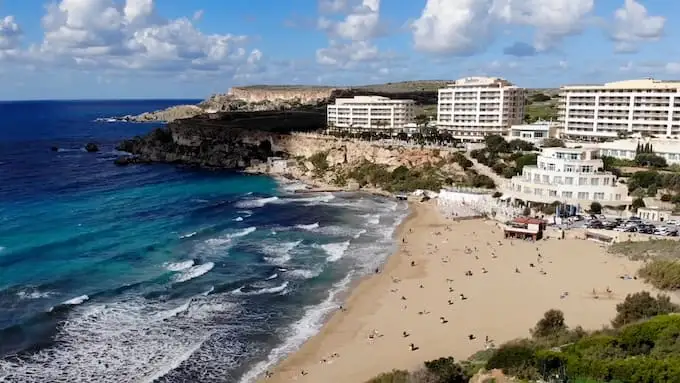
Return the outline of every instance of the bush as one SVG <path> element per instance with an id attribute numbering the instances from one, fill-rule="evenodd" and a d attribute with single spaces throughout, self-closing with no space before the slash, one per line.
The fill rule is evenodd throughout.
<path id="1" fill-rule="evenodd" d="M 397 370 L 395 369 L 388 373 L 382 373 L 375 377 L 367 381 L 366 383 L 407 383 L 411 382 L 410 375 L 408 371 L 404 370 Z"/>
<path id="2" fill-rule="evenodd" d="M 555 147 L 565 147 L 565 145 L 563 141 L 559 139 L 555 138 L 547 138 L 542 141 L 542 146 L 546 148 Z"/>
<path id="3" fill-rule="evenodd" d="M 563 311 L 552 309 L 544 313 L 544 317 L 538 321 L 535 327 L 530 332 L 534 338 L 541 338 L 554 336 L 567 330 L 567 326 L 565 324 Z"/>
<path id="4" fill-rule="evenodd" d="M 501 192 L 497 191 L 493 193 L 492 198 L 499 198 L 504 194 Z"/>
<path id="5" fill-rule="evenodd" d="M 539 156 L 535 153 L 530 153 L 532 154 L 527 154 L 520 157 L 515 160 L 515 170 L 517 174 L 521 173 L 524 166 L 531 165 L 536 165 L 537 163 L 537 156 Z"/>
<path id="6" fill-rule="evenodd" d="M 652 297 L 649 292 L 644 291 L 638 293 L 626 295 L 625 301 L 616 305 L 617 315 L 611 323 L 613 327 L 617 328 L 627 324 L 658 315 L 678 312 L 679 307 L 671 302 L 669 297 L 665 295 L 658 295 L 657 298 Z"/>
<path id="7" fill-rule="evenodd" d="M 645 207 L 645 204 L 643 199 L 638 197 L 639 198 L 635 198 L 632 202 L 632 207 L 633 211 L 638 211 L 636 210 L 642 207 Z"/>
<path id="8" fill-rule="evenodd" d="M 313 155 L 309 157 L 309 160 L 315 168 L 315 171 L 320 173 L 324 172 L 328 170 L 329 166 L 327 159 L 327 152 L 318 152 L 313 154 Z"/>
<path id="9" fill-rule="evenodd" d="M 434 360 L 425 362 L 425 368 L 433 378 L 432 383 L 464 383 L 468 382 L 470 378 L 459 364 L 455 362 L 453 357 L 444 357 Z"/>
<path id="10" fill-rule="evenodd" d="M 500 346 L 494 353 L 488 361 L 486 365 L 486 369 L 501 369 L 505 374 L 514 376 L 523 379 L 533 379 L 537 377 L 535 350 L 530 341 L 522 341 L 507 343 Z"/>
<path id="11" fill-rule="evenodd" d="M 665 158 L 652 153 L 640 153 L 635 156 L 634 162 L 639 166 L 645 166 L 661 168 L 667 167 L 667 163 Z"/>
<path id="12" fill-rule="evenodd" d="M 601 214 L 602 210 L 602 205 L 598 202 L 595 201 L 591 203 L 590 208 L 590 212 L 593 214 Z"/>
<path id="13" fill-rule="evenodd" d="M 670 202 L 672 199 L 672 195 L 666 193 L 661 195 L 660 200 L 664 202 Z"/>
<path id="14" fill-rule="evenodd" d="M 668 290 L 673 290 L 680 289 L 680 263 L 674 260 L 660 259 L 656 259 L 644 265 L 638 272 L 638 275 L 644 279 L 648 283 L 659 289 Z"/>
<path id="15" fill-rule="evenodd" d="M 656 196 L 658 192 L 656 185 L 652 185 L 647 188 L 647 196 L 652 197 L 656 197 Z"/>
<path id="16" fill-rule="evenodd" d="M 503 171 L 502 176 L 505 178 L 509 179 L 518 174 L 516 167 L 508 166 Z"/>

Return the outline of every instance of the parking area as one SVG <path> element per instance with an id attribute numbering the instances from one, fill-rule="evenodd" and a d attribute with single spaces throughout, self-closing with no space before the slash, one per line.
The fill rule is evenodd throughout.
<path id="1" fill-rule="evenodd" d="M 680 228 L 680 222 L 674 220 L 666 222 L 655 222 L 642 220 L 638 217 L 631 217 L 626 219 L 620 218 L 608 218 L 604 216 L 591 215 L 584 217 L 579 221 L 579 226 L 591 229 L 598 229 L 611 230 L 619 232 L 649 234 L 672 237 L 673 236 L 678 236 L 678 232 Z"/>

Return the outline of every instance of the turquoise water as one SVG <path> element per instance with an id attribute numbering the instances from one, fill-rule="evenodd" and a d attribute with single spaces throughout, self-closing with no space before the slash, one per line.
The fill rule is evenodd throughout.
<path id="1" fill-rule="evenodd" d="M 94 118 L 125 114 L 167 106 L 171 101 L 120 102 L 0 103 L 0 112 L 9 117 L 9 129 L 0 132 L 0 380 L 11 382 L 182 382 L 186 381 L 219 382 L 248 381 L 316 332 L 327 314 L 338 306 L 337 296 L 352 280 L 380 264 L 392 248 L 391 232 L 406 213 L 404 204 L 365 195 L 343 193 L 295 194 L 296 184 L 280 184 L 267 177 L 183 169 L 165 165 L 114 167 L 115 145 L 120 139 L 147 131 L 154 126 L 122 123 L 94 123 Z M 89 140 L 100 144 L 100 153 L 86 153 L 81 149 Z"/>

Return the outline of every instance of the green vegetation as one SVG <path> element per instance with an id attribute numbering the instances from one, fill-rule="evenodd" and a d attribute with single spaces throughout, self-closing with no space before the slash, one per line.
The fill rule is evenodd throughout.
<path id="1" fill-rule="evenodd" d="M 558 117 L 558 99 L 552 95 L 548 94 L 545 92 L 536 92 L 534 93 L 530 93 L 526 101 L 524 122 L 531 123 L 541 120 L 556 120 Z"/>
<path id="2" fill-rule="evenodd" d="M 658 289 L 667 290 L 675 290 L 680 289 L 680 264 L 677 260 L 663 259 L 655 259 L 648 263 L 639 270 L 638 275 Z"/>
<path id="3" fill-rule="evenodd" d="M 538 154 L 530 152 L 535 150 L 534 146 L 522 140 L 515 140 L 508 142 L 502 137 L 497 135 L 494 135 L 485 137 L 485 148 L 471 151 L 470 155 L 481 164 L 489 167 L 497 174 L 505 178 L 510 178 L 521 173 L 524 166 L 531 165 L 536 165 Z"/>
<path id="4" fill-rule="evenodd" d="M 656 239 L 654 240 L 639 242 L 627 241 L 615 243 L 609 246 L 608 250 L 610 253 L 624 255 L 634 260 L 661 259 L 680 259 L 680 241 L 664 239 Z"/>
<path id="5" fill-rule="evenodd" d="M 542 145 L 544 148 L 557 147 L 565 147 L 565 146 L 564 142 L 560 139 L 556 138 L 547 138 L 542 141 Z"/>
<path id="6" fill-rule="evenodd" d="M 619 328 L 625 325 L 633 323 L 659 315 L 662 315 L 679 312 L 680 307 L 670 302 L 670 298 L 665 295 L 659 295 L 655 298 L 651 296 L 647 291 L 627 295 L 625 301 L 616 305 L 617 314 L 612 323 L 613 328 Z"/>
<path id="7" fill-rule="evenodd" d="M 424 367 L 411 373 L 404 370 L 394 370 L 388 373 L 383 373 L 367 381 L 366 383 L 465 383 L 469 381 L 471 377 L 462 365 L 457 363 L 453 357 L 443 357 L 438 359 L 424 362 Z"/>
<path id="8" fill-rule="evenodd" d="M 591 203 L 590 208 L 590 212 L 593 214 L 601 214 L 602 210 L 602 205 L 598 202 L 595 201 Z"/>
<path id="9" fill-rule="evenodd" d="M 318 152 L 314 154 L 309 158 L 310 163 L 314 166 L 314 171 L 317 176 L 323 174 L 329 169 L 329 165 L 327 159 L 327 152 Z"/>

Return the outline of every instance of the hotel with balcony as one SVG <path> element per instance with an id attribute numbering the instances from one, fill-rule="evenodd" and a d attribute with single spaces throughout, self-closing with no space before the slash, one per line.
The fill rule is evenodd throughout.
<path id="1" fill-rule="evenodd" d="M 492 77 L 468 77 L 456 81 L 444 88 L 438 90 L 437 129 L 449 131 L 455 138 L 470 142 L 479 142 L 489 135 L 506 135 L 510 126 L 521 123 L 524 117 L 525 89 L 517 87 L 504 79 Z"/>
<path id="2" fill-rule="evenodd" d="M 604 165 L 599 156 L 599 149 L 567 148 L 544 148 L 537 159 L 537 165 L 523 167 L 522 174 L 513 177 L 506 186 L 505 194 L 514 199 L 520 199 L 524 201 L 540 203 L 551 203 L 556 201 L 564 204 L 577 205 L 587 209 L 594 200 L 605 206 L 613 206 L 630 205 L 631 199 L 627 194 L 627 188 L 625 184 L 618 183 L 616 177 L 609 173 L 602 170 Z"/>
<path id="3" fill-rule="evenodd" d="M 643 79 L 607 83 L 603 85 L 577 85 L 563 86 L 560 93 L 559 118 L 564 127 L 563 135 L 573 139 L 595 140 L 637 133 L 659 137 L 680 137 L 680 82 Z"/>
<path id="4" fill-rule="evenodd" d="M 356 96 L 352 98 L 337 98 L 334 104 L 327 106 L 327 123 L 329 128 L 342 129 L 375 130 L 379 129 L 397 131 L 405 130 L 409 124 L 413 123 L 415 115 L 415 101 L 411 100 L 394 100 L 386 97 L 376 96 Z"/>

